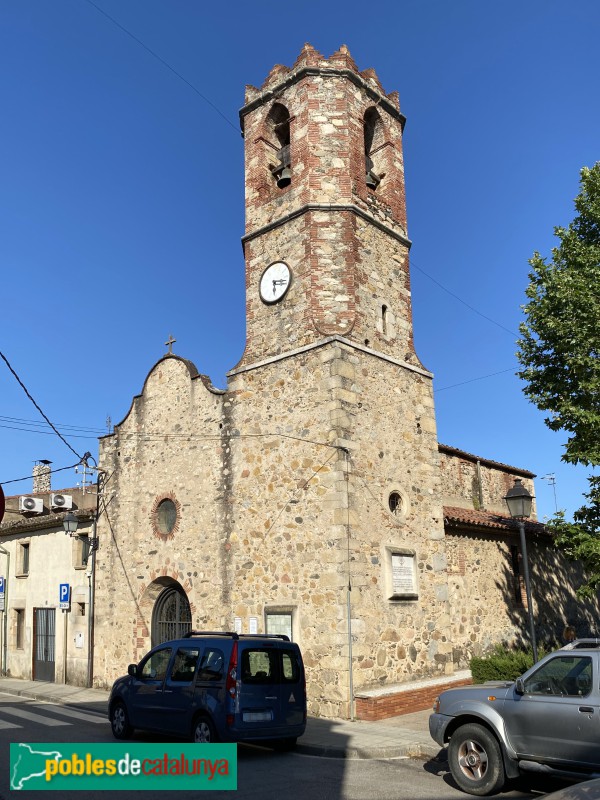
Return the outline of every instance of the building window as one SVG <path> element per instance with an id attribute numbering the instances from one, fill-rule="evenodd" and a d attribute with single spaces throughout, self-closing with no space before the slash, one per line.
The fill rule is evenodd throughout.
<path id="1" fill-rule="evenodd" d="M 390 493 L 388 500 L 388 504 L 390 511 L 393 515 L 400 515 L 403 509 L 402 498 L 399 492 L 394 491 Z"/>
<path id="2" fill-rule="evenodd" d="M 74 539 L 74 546 L 75 550 L 74 561 L 74 565 L 76 569 L 81 569 L 86 567 L 88 562 L 90 551 L 89 534 L 78 534 Z"/>
<path id="3" fill-rule="evenodd" d="M 414 551 L 397 548 L 386 548 L 385 566 L 386 570 L 385 582 L 387 590 L 387 596 L 389 600 L 418 600 L 416 555 Z"/>
<path id="4" fill-rule="evenodd" d="M 177 510 L 175 504 L 172 500 L 167 498 L 159 503 L 156 516 L 157 520 L 157 526 L 160 532 L 164 535 L 171 534 L 175 526 L 177 519 Z"/>
<path id="5" fill-rule="evenodd" d="M 29 549 L 30 545 L 28 541 L 27 543 L 21 543 L 19 548 L 18 557 L 18 568 L 17 566 L 19 576 L 27 576 L 29 573 L 29 556 L 30 554 Z"/>
<path id="6" fill-rule="evenodd" d="M 292 631 L 292 611 L 271 611 L 267 610 L 265 615 L 266 619 L 266 633 L 272 635 L 287 635 L 291 642 L 293 640 Z"/>
<path id="7" fill-rule="evenodd" d="M 181 515 L 181 507 L 179 503 L 171 493 L 157 498 L 151 512 L 151 520 L 153 529 L 156 536 L 166 541 L 173 538 L 179 527 Z"/>
<path id="8" fill-rule="evenodd" d="M 15 609 L 16 637 L 16 649 L 20 650 L 24 649 L 24 641 L 25 619 L 25 609 Z"/>

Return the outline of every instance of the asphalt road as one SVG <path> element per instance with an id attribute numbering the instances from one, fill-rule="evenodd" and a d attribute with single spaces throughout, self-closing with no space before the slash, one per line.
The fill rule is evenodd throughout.
<path id="1" fill-rule="evenodd" d="M 296 753 L 280 754 L 266 748 L 239 746 L 238 751 L 238 791 L 230 794 L 241 800 L 356 800 L 465 800 L 469 797 L 454 787 L 444 762 L 425 762 L 409 759 L 355 760 L 309 756 Z M 19 797 L 14 791 L 10 791 L 9 743 L 16 742 L 72 743 L 77 742 L 114 742 L 108 722 L 102 716 L 57 705 L 3 695 L 0 699 L 0 800 Z M 144 791 L 144 800 L 197 800 L 201 798 L 223 800 L 231 793 L 224 791 L 150 791 Z M 560 787 L 556 782 L 543 784 L 519 785 L 498 796 L 506 799 L 541 797 L 546 792 Z M 111 791 L 108 800 L 131 800 L 131 792 Z M 85 791 L 85 797 L 94 800 L 107 800 L 106 792 Z M 82 791 L 61 792 L 61 800 L 81 799 Z M 141 734 L 135 736 L 134 742 L 161 742 L 160 738 Z"/>

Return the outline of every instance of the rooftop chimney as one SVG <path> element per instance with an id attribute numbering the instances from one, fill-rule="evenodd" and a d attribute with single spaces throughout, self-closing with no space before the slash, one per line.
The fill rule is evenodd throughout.
<path id="1" fill-rule="evenodd" d="M 51 488 L 51 469 L 50 464 L 53 462 L 46 460 L 38 460 L 33 467 L 33 492 L 34 494 L 38 493 L 49 492 Z"/>

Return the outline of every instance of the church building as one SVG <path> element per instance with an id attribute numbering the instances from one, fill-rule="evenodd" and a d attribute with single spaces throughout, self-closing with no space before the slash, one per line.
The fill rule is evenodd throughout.
<path id="1" fill-rule="evenodd" d="M 402 143 L 404 123 L 397 92 L 386 93 L 373 69 L 359 71 L 345 45 L 327 59 L 307 44 L 292 67 L 275 66 L 259 89 L 248 85 L 240 116 L 245 148 L 246 347 L 242 359 L 228 374 L 227 388 L 219 389 L 186 358 L 169 352 L 153 366 L 123 421 L 100 442 L 99 463 L 105 474 L 99 517 L 94 634 L 94 685 L 107 686 L 153 645 L 192 629 L 285 633 L 301 645 L 307 672 L 309 713 L 333 718 L 397 713 L 402 692 L 432 682 L 448 685 L 467 667 L 471 655 L 527 631 L 517 529 L 503 506 L 503 497 L 519 478 L 533 495 L 533 473 L 438 444 L 431 374 L 414 351 Z M 557 599 L 553 607 L 537 594 L 538 624 L 558 629 L 575 604 L 565 565 L 557 567 L 544 526 L 531 522 L 527 527 L 532 574 Z"/>

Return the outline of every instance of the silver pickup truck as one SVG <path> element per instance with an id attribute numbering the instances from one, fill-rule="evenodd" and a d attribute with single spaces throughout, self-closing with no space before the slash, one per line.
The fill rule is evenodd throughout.
<path id="1" fill-rule="evenodd" d="M 508 779 L 517 778 L 524 770 L 580 778 L 600 777 L 600 639 L 576 641 L 542 659 L 514 682 L 495 682 L 444 691 L 435 701 L 429 724 L 431 737 L 441 746 L 448 744 L 448 760 L 451 773 L 458 786 L 468 793 L 481 796 L 498 792 Z"/>

